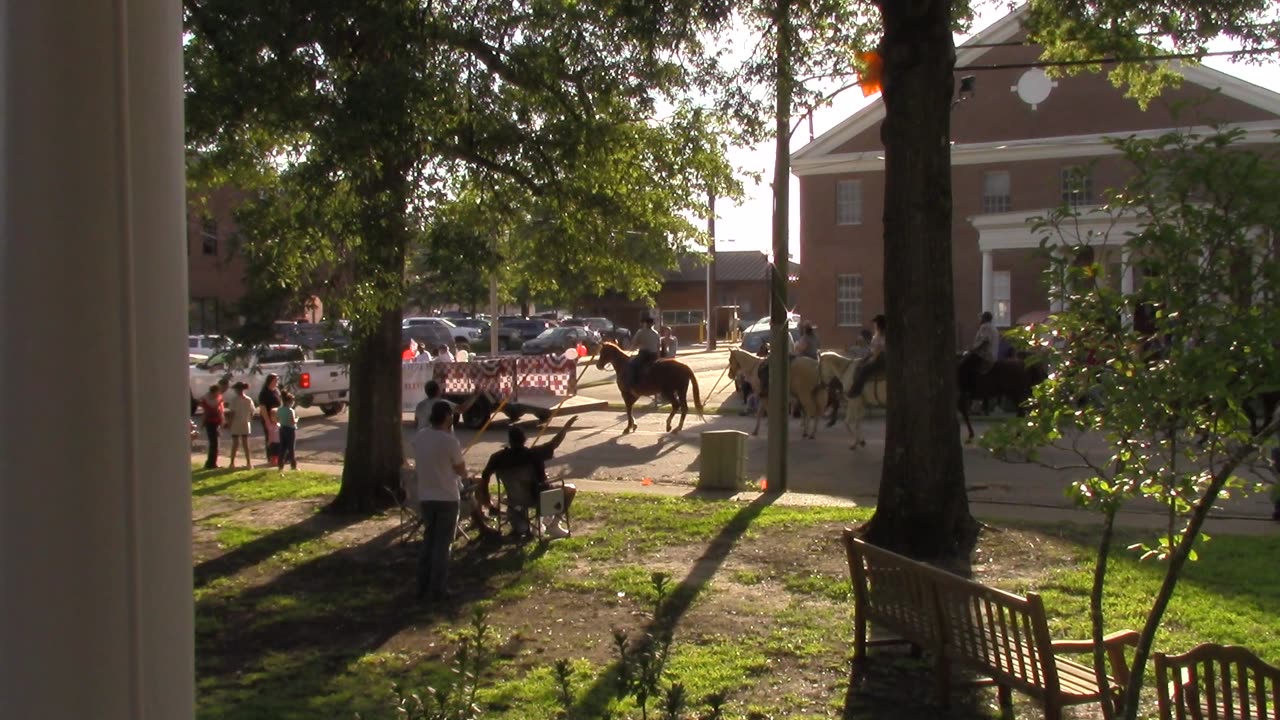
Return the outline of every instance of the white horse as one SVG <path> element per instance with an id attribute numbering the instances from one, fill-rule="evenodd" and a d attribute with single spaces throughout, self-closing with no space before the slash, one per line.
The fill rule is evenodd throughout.
<path id="1" fill-rule="evenodd" d="M 815 439 L 819 421 L 825 409 L 826 399 L 817 361 L 807 357 L 796 357 L 790 363 L 790 395 L 799 402 L 802 412 L 802 437 Z M 767 396 L 760 392 L 761 384 L 759 373 L 760 367 L 768 359 L 759 357 L 739 348 L 732 348 L 730 352 L 728 374 L 735 378 L 742 374 L 759 398 L 753 435 L 758 435 Z"/>
<path id="2" fill-rule="evenodd" d="M 847 400 L 845 418 L 845 425 L 853 440 L 850 449 L 855 449 L 867 445 L 862 430 L 862 421 L 865 416 L 867 407 L 885 407 L 887 395 L 886 383 L 882 375 L 867 379 L 859 396 Z M 846 394 L 852 386 L 855 373 L 864 360 L 857 360 L 832 352 L 820 353 L 819 364 L 820 381 L 825 386 L 829 386 L 833 380 L 839 380 L 842 391 Z"/>

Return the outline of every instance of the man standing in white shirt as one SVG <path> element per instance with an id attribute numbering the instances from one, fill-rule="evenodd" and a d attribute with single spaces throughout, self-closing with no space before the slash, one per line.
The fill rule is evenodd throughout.
<path id="1" fill-rule="evenodd" d="M 414 452 L 418 494 L 424 526 L 424 536 L 417 576 L 417 599 L 443 603 L 449 599 L 447 580 L 451 546 L 458 522 L 461 483 L 467 474 L 460 443 L 450 431 L 453 415 L 452 409 L 447 402 L 441 401 L 432 406 L 429 418 L 430 426 L 417 432 L 412 441 Z"/>

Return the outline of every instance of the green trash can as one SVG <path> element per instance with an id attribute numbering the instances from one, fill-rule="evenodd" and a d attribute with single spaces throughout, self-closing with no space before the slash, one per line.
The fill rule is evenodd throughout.
<path id="1" fill-rule="evenodd" d="M 747 433 L 735 430 L 718 430 L 701 433 L 701 443 L 698 488 L 702 489 L 739 491 L 745 489 L 745 454 Z"/>

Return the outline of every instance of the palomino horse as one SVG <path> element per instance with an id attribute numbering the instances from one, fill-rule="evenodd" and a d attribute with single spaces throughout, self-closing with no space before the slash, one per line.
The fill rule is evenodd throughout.
<path id="1" fill-rule="evenodd" d="M 845 425 L 853 439 L 851 449 L 867 445 L 862 430 L 862 422 L 868 406 L 885 407 L 887 398 L 886 385 L 883 376 L 874 376 L 867 379 L 859 396 L 849 399 L 846 406 Z M 829 387 L 839 384 L 842 389 L 851 388 L 856 370 L 863 360 L 857 360 L 832 352 L 822 352 L 819 357 L 819 370 L 820 382 Z M 835 407 L 833 408 L 832 424 L 834 420 Z"/>
<path id="2" fill-rule="evenodd" d="M 990 370 L 984 374 L 977 373 L 975 360 L 966 360 L 967 355 L 961 358 L 957 371 L 958 387 L 958 408 L 968 431 L 967 443 L 973 441 L 974 434 L 969 411 L 973 400 L 982 400 L 1007 398 L 1015 404 L 1019 417 L 1024 414 L 1024 404 L 1031 396 L 1032 388 L 1048 376 L 1042 362 L 1037 359 L 1026 360 L 1019 358 L 1011 358 L 996 361 Z"/>
<path id="3" fill-rule="evenodd" d="M 631 432 L 637 428 L 633 415 L 633 405 L 640 397 L 659 396 L 671 405 L 671 411 L 667 419 L 666 428 L 668 432 L 678 433 L 683 429 L 688 411 L 687 393 L 691 384 L 698 418 L 703 418 L 703 410 L 697 381 L 692 369 L 675 359 L 659 359 L 652 363 L 642 372 L 637 385 L 633 388 L 628 381 L 630 356 L 612 342 L 605 342 L 600 349 L 597 364 L 599 370 L 611 365 L 616 375 L 616 380 L 626 406 L 628 424 L 623 434 Z M 678 408 L 680 415 L 679 426 L 672 430 L 672 423 Z"/>
<path id="4" fill-rule="evenodd" d="M 819 420 L 825 407 L 824 387 L 819 378 L 818 363 L 810 357 L 796 357 L 790 363 L 790 394 L 799 401 L 802 411 L 802 437 L 815 439 Z M 728 373 L 732 378 L 742 374 L 761 401 L 757 404 L 756 423 L 752 435 L 758 435 L 767 395 L 761 392 L 760 367 L 768 359 L 759 357 L 739 348 L 730 349 Z"/>

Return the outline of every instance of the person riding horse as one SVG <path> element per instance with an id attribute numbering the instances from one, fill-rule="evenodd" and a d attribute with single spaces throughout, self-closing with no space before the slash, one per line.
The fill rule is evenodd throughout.
<path id="1" fill-rule="evenodd" d="M 815 328 L 811 323 L 807 321 L 801 324 L 800 333 L 800 337 L 794 348 L 794 357 L 809 357 L 817 361 L 820 350 L 820 342 L 815 332 Z"/>
<path id="2" fill-rule="evenodd" d="M 846 393 L 849 398 L 855 398 L 861 394 L 866 383 L 873 373 L 883 372 L 885 365 L 884 353 L 885 347 L 885 334 L 886 317 L 881 314 L 873 317 L 873 323 L 875 330 L 868 347 L 868 354 L 861 362 L 856 370 L 849 388 Z"/>
<path id="3" fill-rule="evenodd" d="M 661 339 L 653 327 L 654 321 L 652 317 L 646 315 L 642 319 L 643 326 L 635 335 L 633 339 L 633 347 L 635 354 L 629 365 L 629 384 L 633 386 L 638 385 L 645 369 L 660 357 Z"/>
<path id="4" fill-rule="evenodd" d="M 974 393 L 978 377 L 987 374 L 994 367 L 1000 342 L 1000 334 L 993 324 L 993 314 L 989 311 L 984 311 L 981 316 L 981 321 L 972 346 L 961 361 L 961 369 L 959 376 L 964 385 L 963 390 L 970 394 Z"/>

